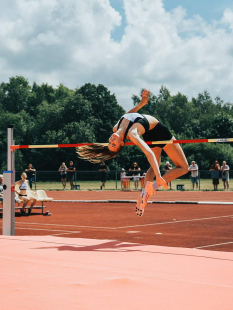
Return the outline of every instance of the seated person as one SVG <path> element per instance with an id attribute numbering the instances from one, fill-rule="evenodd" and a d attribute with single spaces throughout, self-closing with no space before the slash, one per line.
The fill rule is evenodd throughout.
<path id="1" fill-rule="evenodd" d="M 3 202 L 3 176 L 1 173 L 0 178 L 0 202 Z M 21 201 L 18 197 L 18 195 L 15 195 L 15 203 L 16 201 L 19 205 Z"/>
<path id="2" fill-rule="evenodd" d="M 17 204 L 20 205 L 21 201 L 17 193 L 15 193 L 15 202 L 19 203 Z"/>
<path id="3" fill-rule="evenodd" d="M 28 181 L 27 179 L 27 175 L 24 171 L 21 175 L 21 180 L 18 181 L 14 184 L 19 186 L 19 192 L 16 192 L 19 196 L 20 199 L 24 201 L 23 206 L 21 210 L 21 214 L 25 216 L 26 215 L 25 208 L 30 199 L 32 202 L 30 208 L 29 210 L 28 208 L 28 215 L 31 214 L 32 209 L 36 202 L 37 201 L 35 197 L 31 196 L 27 191 L 29 187 Z"/>

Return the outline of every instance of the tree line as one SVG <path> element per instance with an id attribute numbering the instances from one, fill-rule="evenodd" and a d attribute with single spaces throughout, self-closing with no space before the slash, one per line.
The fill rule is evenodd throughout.
<path id="1" fill-rule="evenodd" d="M 62 84 L 55 88 L 47 84 L 38 85 L 37 83 L 29 84 L 28 80 L 21 76 L 10 77 L 9 82 L 0 84 L 0 170 L 6 169 L 7 135 L 7 125 L 14 124 L 14 136 L 15 144 L 60 144 L 86 142 L 107 142 L 113 127 L 118 120 L 126 111 L 118 104 L 116 96 L 109 91 L 104 85 L 95 85 L 88 83 L 75 89 L 70 89 Z M 154 115 L 163 123 L 167 125 L 177 139 L 220 138 L 233 137 L 233 103 L 225 103 L 218 97 L 213 100 L 206 90 L 190 100 L 186 95 L 179 93 L 173 97 L 165 86 L 161 86 L 157 96 L 151 92 L 148 104 L 139 113 Z M 58 169 L 61 163 L 73 160 L 78 170 L 97 170 L 98 166 L 79 159 L 74 148 L 65 148 L 61 149 L 28 149 L 16 151 L 16 170 L 23 170 L 31 163 L 39 170 L 49 171 Z M 233 168 L 233 145 L 229 143 L 205 143 L 203 144 L 186 144 L 182 146 L 189 163 L 194 159 L 198 164 L 200 169 L 209 169 L 211 164 L 217 159 L 220 163 L 224 160 Z M 107 164 L 111 170 L 123 168 L 128 169 L 131 165 L 135 160 L 143 170 L 149 167 L 146 157 L 137 147 L 131 146 L 124 148 L 117 158 L 111 160 Z M 132 99 L 132 106 L 140 101 L 140 94 L 133 94 Z M 162 155 L 162 164 L 167 160 L 166 154 Z"/>

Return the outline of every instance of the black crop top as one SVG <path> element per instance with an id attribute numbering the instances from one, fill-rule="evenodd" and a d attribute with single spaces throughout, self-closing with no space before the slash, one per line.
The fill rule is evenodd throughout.
<path id="1" fill-rule="evenodd" d="M 125 132 L 124 139 L 125 140 L 127 136 L 129 130 L 132 126 L 133 124 L 137 123 L 141 124 L 144 128 L 145 129 L 145 133 L 149 131 L 149 127 L 150 127 L 148 120 L 142 115 L 138 113 L 130 113 L 123 115 L 120 120 L 118 125 L 117 130 L 119 129 L 121 122 L 125 119 L 129 120 L 129 123 Z"/>

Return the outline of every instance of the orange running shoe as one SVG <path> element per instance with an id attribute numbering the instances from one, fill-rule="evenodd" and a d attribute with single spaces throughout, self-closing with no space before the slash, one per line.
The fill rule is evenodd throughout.
<path id="1" fill-rule="evenodd" d="M 139 213 L 140 215 L 140 211 L 142 203 L 142 193 L 138 198 L 135 210 L 136 214 L 140 216 Z"/>
<path id="2" fill-rule="evenodd" d="M 144 194 L 142 198 L 142 209 L 144 210 L 145 207 L 147 203 L 150 198 L 155 192 L 155 191 L 153 187 L 153 182 L 147 181 L 145 188 Z"/>

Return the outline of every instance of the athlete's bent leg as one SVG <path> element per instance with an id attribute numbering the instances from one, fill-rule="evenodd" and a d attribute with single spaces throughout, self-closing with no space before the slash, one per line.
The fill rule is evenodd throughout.
<path id="1" fill-rule="evenodd" d="M 168 157 L 172 160 L 175 165 L 175 168 L 170 170 L 163 176 L 164 180 L 168 183 L 177 178 L 187 173 L 188 171 L 188 164 L 185 156 L 179 144 L 168 144 L 163 148 L 166 153 L 167 153 Z M 137 214 L 142 216 L 147 202 L 153 194 L 159 187 L 159 186 L 156 181 L 154 184 L 151 182 L 153 179 L 153 170 L 150 168 L 147 173 L 147 181 L 144 192 L 142 192 L 142 201 L 140 204 L 139 210 Z M 174 136 L 171 140 L 175 140 Z"/>
<path id="2" fill-rule="evenodd" d="M 175 168 L 170 170 L 163 176 L 164 180 L 166 180 L 167 183 L 187 173 L 188 173 L 188 163 L 183 151 L 179 144 L 167 144 L 163 149 L 171 160 L 172 160 L 175 165 Z M 172 140 L 175 140 L 175 138 L 172 138 Z"/>
<path id="3" fill-rule="evenodd" d="M 135 211 L 138 216 L 142 216 L 144 212 L 145 205 L 146 205 L 148 200 L 153 193 L 152 192 L 147 190 L 149 189 L 147 185 L 149 180 L 152 184 L 152 182 L 155 176 L 153 169 L 150 167 L 147 172 L 145 178 L 145 182 L 146 186 L 145 187 L 142 191 L 142 193 L 139 197 L 137 201 L 136 207 Z M 151 150 L 154 152 L 154 153 L 157 160 L 159 167 L 160 165 L 160 160 L 162 148 L 156 147 Z M 147 195 L 145 196 L 146 191 L 147 191 Z M 156 190 L 158 188 L 157 186 Z M 150 196 L 149 195 L 150 192 Z"/>

